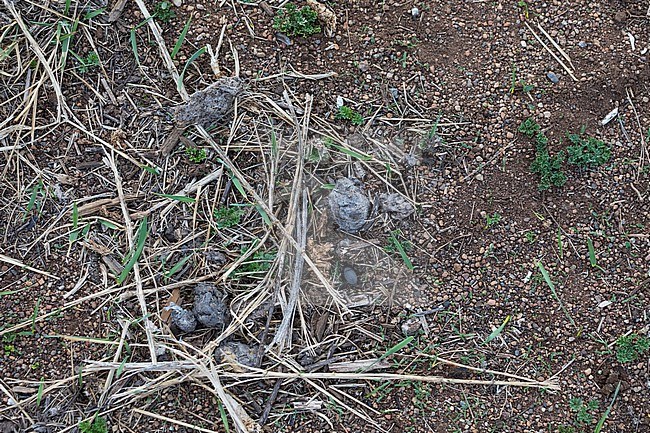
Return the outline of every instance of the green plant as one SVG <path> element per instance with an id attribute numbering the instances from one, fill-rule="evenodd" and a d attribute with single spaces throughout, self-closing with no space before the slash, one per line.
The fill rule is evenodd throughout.
<path id="1" fill-rule="evenodd" d="M 199 164 L 205 161 L 207 157 L 207 154 L 204 148 L 192 147 L 194 146 L 185 148 L 185 153 L 188 158 L 191 162 Z"/>
<path id="2" fill-rule="evenodd" d="M 492 215 L 486 215 L 486 223 L 485 228 L 487 229 L 497 224 L 501 221 L 501 215 L 496 212 Z"/>
<path id="3" fill-rule="evenodd" d="M 589 424 L 593 421 L 593 417 L 592 412 L 598 409 L 599 404 L 597 400 L 590 400 L 586 405 L 581 398 L 573 398 L 569 400 L 569 405 L 572 411 L 576 412 L 576 422 L 581 425 L 585 425 Z"/>
<path id="4" fill-rule="evenodd" d="M 532 243 L 531 244 L 535 242 L 537 238 L 537 236 L 534 232 L 530 231 L 526 231 L 524 235 L 528 243 Z"/>
<path id="5" fill-rule="evenodd" d="M 213 214 L 218 228 L 229 228 L 238 225 L 244 212 L 240 207 L 232 206 L 222 206 L 214 210 Z"/>
<path id="6" fill-rule="evenodd" d="M 154 11 L 153 16 L 166 23 L 173 19 L 176 15 L 172 8 L 172 3 L 169 1 L 161 1 L 154 6 Z"/>
<path id="7" fill-rule="evenodd" d="M 100 416 L 96 416 L 95 418 L 90 421 L 84 421 L 79 424 L 79 431 L 82 433 L 107 433 L 108 429 L 106 419 Z"/>
<path id="8" fill-rule="evenodd" d="M 17 337 L 16 333 L 11 332 L 4 335 L 3 334 L 2 340 L 3 344 L 3 348 L 5 356 L 10 356 L 17 352 L 14 343 Z"/>
<path id="9" fill-rule="evenodd" d="M 349 121 L 355 125 L 361 125 L 364 123 L 364 119 L 362 115 L 356 111 L 349 107 L 344 105 L 338 108 L 340 110 L 336 113 L 335 118 Z"/>
<path id="10" fill-rule="evenodd" d="M 399 239 L 403 237 L 402 231 L 398 229 L 392 231 L 388 239 L 388 245 L 384 248 L 386 252 L 392 253 L 393 252 L 397 252 L 408 269 L 413 270 L 414 266 L 406 253 L 412 249 L 412 244 L 408 241 L 402 241 Z"/>
<path id="11" fill-rule="evenodd" d="M 616 340 L 616 357 L 619 362 L 624 363 L 628 363 L 634 361 L 650 349 L 650 339 L 632 332 L 630 335 L 621 337 Z"/>
<path id="12" fill-rule="evenodd" d="M 530 93 L 534 88 L 534 86 L 526 83 L 525 80 L 517 78 L 517 69 L 515 64 L 513 63 L 512 67 L 511 78 L 511 86 L 509 91 L 512 95 L 516 90 L 520 90 L 524 93 Z"/>
<path id="13" fill-rule="evenodd" d="M 562 165 L 565 157 L 564 152 L 559 152 L 555 155 L 551 156 L 548 151 L 548 139 L 541 129 L 540 125 L 535 122 L 532 118 L 528 118 L 519 126 L 518 131 L 522 133 L 530 138 L 534 137 L 536 146 L 536 156 L 530 167 L 532 173 L 539 174 L 540 178 L 538 189 L 541 191 L 549 190 L 552 186 L 561 187 L 566 183 L 567 177 L 562 171 Z"/>
<path id="14" fill-rule="evenodd" d="M 294 3 L 288 3 L 278 13 L 274 19 L 273 28 L 289 36 L 300 36 L 305 37 L 322 32 L 321 28 L 318 24 L 318 17 L 316 12 L 307 5 L 299 9 Z"/>
<path id="15" fill-rule="evenodd" d="M 76 57 L 80 63 L 79 71 L 82 73 L 87 73 L 90 69 L 95 67 L 99 65 L 100 61 L 98 54 L 94 51 L 90 51 L 86 57 Z"/>
<path id="16" fill-rule="evenodd" d="M 567 136 L 572 145 L 567 147 L 568 159 L 568 163 L 584 169 L 599 166 L 609 161 L 611 154 L 610 146 L 599 140 L 593 137 L 583 137 L 584 131 L 584 127 L 580 134 L 568 134 Z"/>
<path id="17" fill-rule="evenodd" d="M 519 0 L 517 4 L 518 7 L 522 9 L 523 12 L 526 19 L 530 18 L 529 17 L 529 10 L 527 2 L 523 0 Z"/>

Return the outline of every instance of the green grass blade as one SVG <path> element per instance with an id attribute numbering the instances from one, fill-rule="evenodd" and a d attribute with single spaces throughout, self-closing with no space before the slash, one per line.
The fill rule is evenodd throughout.
<path id="1" fill-rule="evenodd" d="M 224 426 L 224 429 L 226 433 L 230 433 L 229 423 L 228 420 L 225 409 L 221 401 L 218 401 L 218 406 L 220 414 L 221 419 Z"/>
<path id="2" fill-rule="evenodd" d="M 178 261 L 170 270 L 165 273 L 164 278 L 167 279 L 171 278 L 175 273 L 179 271 L 192 256 L 193 255 L 189 255 Z"/>
<path id="3" fill-rule="evenodd" d="M 184 41 L 190 26 L 192 18 L 190 17 L 186 23 L 175 45 L 172 50 L 171 55 L 171 59 L 175 58 L 175 57 L 179 51 Z"/>
<path id="4" fill-rule="evenodd" d="M 88 21 L 97 16 L 102 14 L 104 12 L 105 8 L 101 8 L 96 10 L 87 12 L 84 16 L 84 20 Z"/>
<path id="5" fill-rule="evenodd" d="M 551 290 L 553 296 L 560 305 L 562 310 L 573 326 L 576 326 L 575 322 L 569 314 L 560 298 L 559 297 L 555 289 L 554 283 L 552 281 L 548 272 L 540 261 L 536 264 L 538 264 L 538 268 L 544 279 L 547 284 Z"/>
<path id="6" fill-rule="evenodd" d="M 587 243 L 590 263 L 592 267 L 597 267 L 597 261 L 594 248 L 593 241 L 589 238 L 587 238 Z"/>
<path id="7" fill-rule="evenodd" d="M 334 148 L 347 155 L 353 158 L 357 159 L 361 161 L 369 161 L 373 159 L 372 157 L 366 154 L 352 150 L 342 146 L 340 146 L 332 142 L 328 144 L 330 145 L 329 146 Z"/>
<path id="8" fill-rule="evenodd" d="M 385 359 L 390 356 L 398 352 L 412 342 L 415 337 L 414 336 L 410 336 L 388 349 L 380 358 L 377 362 L 378 362 Z"/>
<path id="9" fill-rule="evenodd" d="M 130 38 L 129 36 L 131 46 L 136 62 L 138 66 L 140 65 L 140 61 L 138 53 L 137 43 L 136 36 L 136 28 L 131 28 L 130 33 Z"/>
<path id="10" fill-rule="evenodd" d="M 37 407 L 40 407 L 40 404 L 42 399 L 44 388 L 44 378 L 42 377 L 40 381 L 37 393 L 36 403 Z"/>
<path id="11" fill-rule="evenodd" d="M 508 315 L 500 326 L 497 328 L 488 336 L 484 342 L 484 344 L 486 344 L 490 342 L 500 335 L 509 321 L 511 317 L 512 316 Z"/>
<path id="12" fill-rule="evenodd" d="M 144 248 L 145 243 L 148 233 L 147 223 L 147 219 L 148 218 L 144 217 L 138 229 L 137 234 L 137 238 L 135 251 L 131 254 L 128 261 L 120 275 L 117 278 L 117 283 L 122 284 L 126 279 L 129 273 L 133 267 L 137 262 Z"/>
<path id="13" fill-rule="evenodd" d="M 128 359 L 128 356 L 126 356 L 123 360 L 120 365 L 116 371 L 116 379 L 119 379 L 120 377 L 123 373 L 125 366 L 126 363 Z"/>
<path id="14" fill-rule="evenodd" d="M 166 198 L 174 200 L 185 203 L 195 203 L 196 199 L 191 197 L 175 195 L 164 194 L 158 193 L 154 193 L 155 195 Z"/>
<path id="15" fill-rule="evenodd" d="M 270 218 L 265 210 L 259 205 L 254 205 L 255 208 L 261 216 L 264 222 L 267 226 L 272 226 L 272 223 Z"/>
<path id="16" fill-rule="evenodd" d="M 603 427 L 605 422 L 609 415 L 612 409 L 619 392 L 621 384 L 621 382 L 619 381 L 614 393 L 612 400 L 606 411 L 600 419 L 595 428 L 594 433 L 600 433 Z"/>
<path id="17" fill-rule="evenodd" d="M 180 89 L 182 85 L 185 72 L 192 62 L 193 62 L 206 51 L 206 47 L 204 46 L 198 50 L 189 58 L 182 71 L 178 79 L 177 88 Z"/>
<path id="18" fill-rule="evenodd" d="M 558 250 L 560 259 L 564 258 L 563 257 L 563 243 L 561 237 L 561 230 L 558 226 L 558 229 L 556 237 L 558 246 Z"/>

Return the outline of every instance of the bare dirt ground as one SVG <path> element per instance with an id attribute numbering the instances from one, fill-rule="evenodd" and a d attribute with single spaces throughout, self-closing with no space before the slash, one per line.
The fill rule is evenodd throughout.
<path id="1" fill-rule="evenodd" d="M 317 34 L 305 37 L 281 33 L 272 25 L 286 4 L 278 2 L 184 0 L 179 7 L 167 1 L 3 1 L 0 7 L 0 174 L 0 432 L 212 431 L 587 432 L 650 432 L 650 153 L 650 6 L 648 2 L 324 1 Z M 342 232 L 331 203 L 344 178 L 351 179 L 350 196 L 368 205 L 361 229 Z M 546 168 L 562 153 L 565 184 L 540 190 L 539 158 L 547 157 Z M 597 147 L 600 163 L 571 163 L 572 138 Z M 387 212 L 385 195 L 390 194 L 409 212 Z M 200 319 L 194 331 L 177 321 L 181 313 Z M 209 105 L 189 96 L 208 88 Z M 541 130 L 529 134 L 521 126 L 528 119 Z M 207 304 L 217 316 L 198 318 Z"/>

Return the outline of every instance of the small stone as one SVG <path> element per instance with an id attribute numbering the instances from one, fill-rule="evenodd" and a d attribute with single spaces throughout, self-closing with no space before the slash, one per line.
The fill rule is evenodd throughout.
<path id="1" fill-rule="evenodd" d="M 487 305 L 490 306 L 496 306 L 497 303 L 496 300 L 490 299 L 487 301 Z"/>
<path id="2" fill-rule="evenodd" d="M 461 264 L 457 263 L 454 263 L 453 267 L 454 269 L 454 271 L 459 272 L 463 269 L 462 268 Z"/>
<path id="3" fill-rule="evenodd" d="M 551 118 L 551 112 L 549 111 L 545 111 L 543 114 L 544 118 L 549 119 Z"/>
<path id="4" fill-rule="evenodd" d="M 553 83 L 556 84 L 559 82 L 559 78 L 556 74 L 552 72 L 548 72 L 547 74 L 547 78 Z"/>
<path id="5" fill-rule="evenodd" d="M 587 376 L 591 375 L 592 371 L 592 369 L 590 368 L 586 368 L 588 369 L 584 370 L 584 374 Z"/>
<path id="6" fill-rule="evenodd" d="M 512 132 L 508 131 L 506 134 L 506 138 L 510 140 L 514 138 L 514 134 Z"/>
<path id="7" fill-rule="evenodd" d="M 413 7 L 411 10 L 411 14 L 413 18 L 413 19 L 417 19 L 420 15 L 421 14 L 419 9 L 417 7 Z"/>
<path id="8" fill-rule="evenodd" d="M 581 48 L 586 48 L 588 46 L 587 42 L 583 41 L 579 41 L 581 42 L 578 42 L 578 46 Z"/>
<path id="9" fill-rule="evenodd" d="M 618 23 L 621 23 L 625 21 L 627 17 L 627 12 L 624 10 L 619 10 L 614 16 L 614 21 Z"/>
<path id="10" fill-rule="evenodd" d="M 356 286 L 358 283 L 358 277 L 356 272 L 353 268 L 349 267 L 345 267 L 343 271 L 343 276 L 346 283 L 352 286 Z"/>
<path id="11" fill-rule="evenodd" d="M 476 180 L 480 182 L 484 181 L 484 177 L 483 174 L 479 173 L 478 173 L 475 177 Z"/>
<path id="12" fill-rule="evenodd" d="M 358 69 L 362 72 L 367 72 L 369 68 L 369 63 L 366 61 L 362 61 L 358 63 Z"/>

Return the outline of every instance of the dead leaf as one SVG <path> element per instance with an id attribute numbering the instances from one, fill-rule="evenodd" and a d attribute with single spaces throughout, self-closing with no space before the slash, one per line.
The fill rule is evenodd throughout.
<path id="1" fill-rule="evenodd" d="M 324 5 L 315 0 L 307 0 L 307 5 L 315 11 L 316 11 L 319 20 L 324 23 L 325 27 L 324 32 L 327 37 L 333 37 L 336 31 L 337 21 L 335 13 L 328 8 Z"/>

